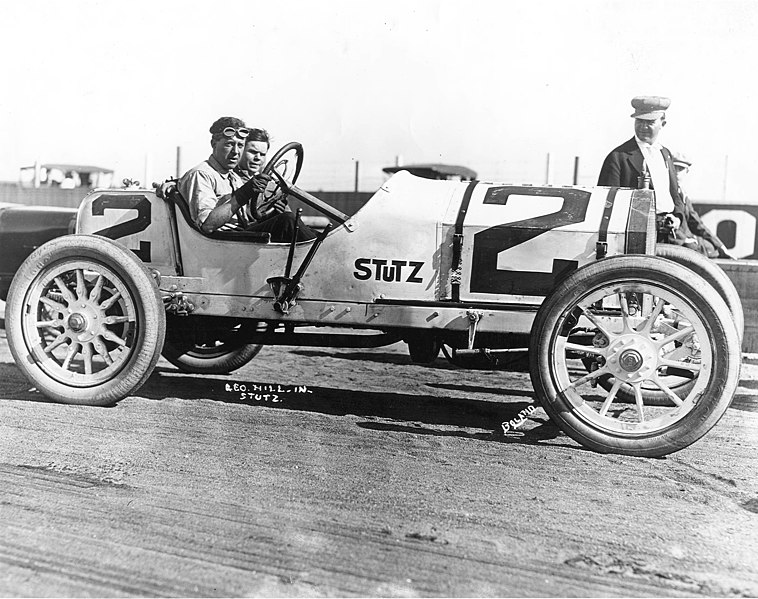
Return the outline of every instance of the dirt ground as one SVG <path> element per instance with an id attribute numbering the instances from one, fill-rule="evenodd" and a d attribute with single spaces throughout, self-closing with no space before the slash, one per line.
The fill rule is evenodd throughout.
<path id="1" fill-rule="evenodd" d="M 265 348 L 249 365 L 231 377 L 182 375 L 164 360 L 139 393 L 108 409 L 48 403 L 20 376 L 0 330 L 0 596 L 272 596 L 332 597 L 337 596 L 758 596 L 758 358 L 747 356 L 738 395 L 720 423 L 700 442 L 663 460 L 593 454 L 559 432 L 538 408 L 521 429 L 504 434 L 501 425 L 534 402 L 526 373 L 457 369 L 441 358 L 431 366 L 410 365 L 403 344 L 372 350 L 338 350 L 311 348 Z"/>

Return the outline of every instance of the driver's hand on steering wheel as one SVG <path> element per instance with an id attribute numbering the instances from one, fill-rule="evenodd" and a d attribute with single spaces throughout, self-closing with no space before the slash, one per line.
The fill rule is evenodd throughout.
<path id="1" fill-rule="evenodd" d="M 282 193 L 278 193 L 277 197 L 273 204 L 270 206 L 269 213 L 273 212 L 280 213 L 285 212 L 288 207 L 286 194 Z"/>
<path id="2" fill-rule="evenodd" d="M 241 207 L 247 204 L 253 199 L 266 190 L 268 184 L 272 179 L 270 175 L 262 173 L 258 173 L 252 177 L 234 192 L 234 195 L 238 203 Z"/>
<path id="3" fill-rule="evenodd" d="M 261 221 L 266 219 L 276 214 L 282 213 L 288 211 L 287 195 L 278 190 L 276 196 L 263 201 L 259 198 L 260 205 L 258 204 L 253 212 L 253 215 L 256 220 Z"/>
<path id="4" fill-rule="evenodd" d="M 250 190 L 256 193 L 263 193 L 266 189 L 268 185 L 272 180 L 272 177 L 268 174 L 263 173 L 259 173 L 254 175 L 243 185 L 243 188 L 249 186 Z"/>

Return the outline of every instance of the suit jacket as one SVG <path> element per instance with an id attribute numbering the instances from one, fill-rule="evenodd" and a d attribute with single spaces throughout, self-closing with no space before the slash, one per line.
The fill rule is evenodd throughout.
<path id="1" fill-rule="evenodd" d="M 644 160 L 642 153 L 634 137 L 633 137 L 610 152 L 603 163 L 598 180 L 598 186 L 604 186 L 638 188 L 638 178 L 642 173 Z M 675 206 L 673 211 L 682 221 L 686 223 L 686 213 L 685 202 L 679 189 L 676 174 L 670 152 L 667 148 L 662 148 L 662 153 L 669 172 L 669 190 Z"/>
<path id="2" fill-rule="evenodd" d="M 696 211 L 689 198 L 680 188 L 680 192 L 685 201 L 686 217 L 686 222 L 689 230 L 692 234 L 709 242 L 716 251 L 725 244 L 706 226 L 698 212 Z M 718 250 L 715 255 L 707 254 L 711 257 L 718 257 Z"/>

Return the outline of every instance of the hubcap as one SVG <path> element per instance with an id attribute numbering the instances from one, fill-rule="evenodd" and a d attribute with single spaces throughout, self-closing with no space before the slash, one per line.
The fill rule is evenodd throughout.
<path id="1" fill-rule="evenodd" d="M 640 334 L 629 334 L 620 336 L 610 344 L 607 354 L 607 368 L 615 376 L 626 382 L 637 382 L 648 378 L 653 375 L 657 367 L 657 359 L 658 351 L 650 341 Z"/>
<path id="2" fill-rule="evenodd" d="M 635 372 L 641 367 L 643 360 L 641 355 L 638 351 L 631 349 L 623 352 L 619 359 L 619 365 L 628 372 Z"/>
<path id="3" fill-rule="evenodd" d="M 86 329 L 87 325 L 87 322 L 84 316 L 79 313 L 75 313 L 70 315 L 68 319 L 68 325 L 69 329 L 75 333 L 78 333 Z"/>

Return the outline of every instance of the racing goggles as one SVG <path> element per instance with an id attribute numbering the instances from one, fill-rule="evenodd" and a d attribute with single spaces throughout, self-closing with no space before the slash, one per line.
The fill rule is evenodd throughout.
<path id="1" fill-rule="evenodd" d="M 236 136 L 242 139 L 246 139 L 250 134 L 250 130 L 247 128 L 240 128 L 226 127 L 222 132 L 223 135 L 229 138 L 232 138 Z"/>

